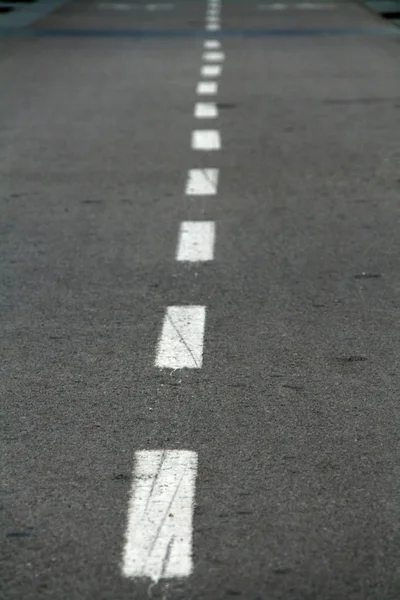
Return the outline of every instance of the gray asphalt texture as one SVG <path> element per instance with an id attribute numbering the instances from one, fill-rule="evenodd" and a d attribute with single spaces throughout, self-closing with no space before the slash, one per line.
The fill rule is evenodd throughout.
<path id="1" fill-rule="evenodd" d="M 2 40 L 0 62 L 1 287 L 2 291 L 2 491 L 1 598 L 7 600 L 243 599 L 248 600 L 400 600 L 400 375 L 399 371 L 400 241 L 399 169 L 400 39 L 388 27 L 388 35 L 259 36 L 222 38 L 226 58 L 218 96 L 221 117 L 210 124 L 221 131 L 223 150 L 206 156 L 190 150 L 190 130 L 204 125 L 192 117 L 202 52 L 202 38 L 55 37 Z M 162 448 L 192 449 L 200 454 L 194 521 L 194 573 L 189 579 L 151 582 L 123 579 L 120 564 L 135 450 Z M 203 369 L 161 372 L 154 367 L 156 345 L 166 306 L 195 303 L 207 305 Z M 271 13 L 257 10 L 257 2 L 238 3 L 222 0 L 222 28 L 381 28 L 385 24 L 357 5 L 343 4 L 336 11 Z M 217 221 L 216 260 L 200 266 L 178 264 L 174 257 L 179 222 L 189 219 L 208 219 Z M 174 11 L 145 14 L 139 10 L 124 15 L 123 28 L 202 29 L 206 2 L 177 2 Z M 96 3 L 71 3 L 34 26 L 38 28 L 121 27 L 121 17 L 96 9 Z M 188 168 L 219 167 L 220 181 L 218 196 L 188 199 L 183 193 Z"/>

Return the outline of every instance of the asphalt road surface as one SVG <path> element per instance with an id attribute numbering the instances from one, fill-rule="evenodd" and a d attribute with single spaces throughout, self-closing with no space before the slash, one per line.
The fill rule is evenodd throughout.
<path id="1" fill-rule="evenodd" d="M 356 4 L 322 1 L 296 4 L 225 0 L 159 2 L 152 4 L 74 1 L 34 21 L 26 30 L 6 26 L 0 39 L 2 372 L 1 383 L 2 526 L 0 596 L 3 600 L 201 600 L 399 600 L 400 596 L 400 213 L 399 196 L 400 32 Z"/>

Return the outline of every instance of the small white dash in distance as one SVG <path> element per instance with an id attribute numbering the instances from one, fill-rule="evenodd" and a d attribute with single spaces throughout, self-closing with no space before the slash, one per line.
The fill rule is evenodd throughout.
<path id="1" fill-rule="evenodd" d="M 224 61 L 225 57 L 224 52 L 211 51 L 209 52 L 204 52 L 203 55 L 203 60 L 206 62 L 220 62 Z"/>
<path id="2" fill-rule="evenodd" d="M 181 223 L 178 240 L 176 255 L 176 260 L 184 262 L 203 262 L 213 260 L 214 256 L 215 230 L 215 223 L 208 221 L 186 221 Z"/>
<path id="3" fill-rule="evenodd" d="M 201 76 L 206 77 L 216 77 L 220 76 L 222 71 L 222 67 L 219 65 L 203 65 L 201 69 Z"/>
<path id="4" fill-rule="evenodd" d="M 192 132 L 191 145 L 192 149 L 197 150 L 205 150 L 209 151 L 214 150 L 219 150 L 221 147 L 220 134 L 218 130 L 196 130 Z"/>
<path id="5" fill-rule="evenodd" d="M 147 4 L 146 6 L 146 10 L 150 11 L 163 10 L 170 10 L 174 8 L 174 4 L 171 4 L 164 3 L 160 4 Z"/>
<path id="6" fill-rule="evenodd" d="M 304 3 L 299 3 L 294 5 L 295 8 L 301 9 L 312 10 L 326 10 L 331 9 L 336 7 L 336 5 L 335 4 L 327 3 L 314 3 L 302 2 Z"/>
<path id="7" fill-rule="evenodd" d="M 204 81 L 197 83 L 197 86 L 196 91 L 198 95 L 214 95 L 216 94 L 218 90 L 218 86 L 217 82 L 211 81 Z"/>
<path id="8" fill-rule="evenodd" d="M 214 23 L 210 24 L 206 24 L 206 28 L 205 26 L 206 31 L 218 31 L 222 28 L 221 27 L 219 24 L 215 24 Z"/>
<path id="9" fill-rule="evenodd" d="M 115 11 L 122 10 L 129 10 L 131 9 L 131 5 L 127 4 L 117 3 L 99 3 L 97 6 L 98 9 L 111 10 L 117 10 Z"/>
<path id="10" fill-rule="evenodd" d="M 122 564 L 122 574 L 127 577 L 147 577 L 156 582 L 163 578 L 188 577 L 193 570 L 192 557 L 193 518 L 198 453 L 184 450 L 147 450 L 136 452 L 133 478 L 128 510 L 128 515 Z"/>
<path id="11" fill-rule="evenodd" d="M 221 42 L 217 40 L 205 40 L 204 43 L 204 48 L 208 50 L 212 50 L 219 49 L 221 46 Z"/>
<path id="12" fill-rule="evenodd" d="M 189 170 L 186 184 L 185 195 L 202 195 L 206 196 L 211 195 L 215 195 L 217 192 L 219 177 L 219 169 L 211 168 L 207 169 L 193 169 Z"/>
<path id="13" fill-rule="evenodd" d="M 261 5 L 258 7 L 267 10 L 276 10 L 278 11 L 283 10 L 287 10 L 288 6 L 286 4 L 282 3 L 270 3 L 272 4 L 265 5 Z"/>
<path id="14" fill-rule="evenodd" d="M 203 344 L 206 310 L 205 306 L 189 305 L 191 306 L 174 306 L 168 307 L 165 316 L 162 330 L 158 345 L 156 360 L 156 366 L 160 368 L 179 369 L 187 368 L 194 369 L 198 369 L 202 367 L 203 357 Z"/>
<path id="15" fill-rule="evenodd" d="M 218 111 L 216 103 L 195 103 L 194 116 L 197 118 L 218 118 Z"/>

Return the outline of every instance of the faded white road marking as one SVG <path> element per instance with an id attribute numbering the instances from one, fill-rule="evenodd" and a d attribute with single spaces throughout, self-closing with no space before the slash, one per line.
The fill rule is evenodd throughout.
<path id="1" fill-rule="evenodd" d="M 98 3 L 97 8 L 104 10 L 126 11 L 131 10 L 142 9 L 150 11 L 161 10 L 174 10 L 175 5 L 170 3 L 152 4 L 136 4 L 128 3 Z"/>
<path id="2" fill-rule="evenodd" d="M 222 67 L 219 65 L 206 65 L 201 67 L 201 76 L 206 77 L 216 77 L 220 76 L 222 71 Z"/>
<path id="3" fill-rule="evenodd" d="M 172 306 L 167 308 L 161 335 L 159 341 L 156 359 L 156 366 L 162 368 L 178 369 L 187 368 L 201 368 L 203 356 L 203 343 L 205 320 L 206 306 Z"/>
<path id="4" fill-rule="evenodd" d="M 211 19 L 219 18 L 220 14 L 220 10 L 218 9 L 212 9 L 214 8 L 210 9 L 206 12 L 206 18 Z"/>
<path id="5" fill-rule="evenodd" d="M 192 149 L 197 150 L 219 150 L 221 147 L 220 134 L 218 130 L 196 130 L 192 132 L 191 145 Z"/>
<path id="6" fill-rule="evenodd" d="M 270 4 L 265 6 L 264 8 L 271 10 L 286 10 L 287 6 L 283 3 L 272 3 Z"/>
<path id="7" fill-rule="evenodd" d="M 197 118 L 216 118 L 218 115 L 218 111 L 216 103 L 211 102 L 209 103 L 196 103 L 195 105 L 194 116 Z"/>
<path id="8" fill-rule="evenodd" d="M 155 582 L 162 578 L 187 577 L 192 571 L 192 527 L 197 469 L 197 453 L 183 450 L 155 450 L 137 452 L 128 511 L 128 518 L 123 555 L 122 572 L 125 577 L 149 577 Z"/>
<path id="9" fill-rule="evenodd" d="M 215 195 L 217 191 L 219 176 L 219 169 L 190 169 L 187 180 L 185 194 L 188 195 Z"/>
<path id="10" fill-rule="evenodd" d="M 210 24 L 206 24 L 206 28 L 205 26 L 206 31 L 217 31 L 221 29 L 221 26 L 219 24 L 211 23 Z"/>
<path id="11" fill-rule="evenodd" d="M 214 95 L 216 94 L 218 90 L 218 86 L 217 82 L 211 81 L 205 81 L 203 82 L 199 82 L 197 85 L 196 91 L 198 95 Z"/>
<path id="12" fill-rule="evenodd" d="M 131 9 L 131 5 L 130 4 L 120 3 L 98 3 L 97 8 L 104 10 L 117 10 L 115 11 L 121 10 L 121 11 L 125 10 L 129 10 Z"/>
<path id="13" fill-rule="evenodd" d="M 177 248 L 176 257 L 176 261 L 199 262 L 213 260 L 214 254 L 215 232 L 215 223 L 208 221 L 186 221 L 181 223 Z"/>
<path id="14" fill-rule="evenodd" d="M 219 49 L 221 46 L 221 42 L 217 40 L 205 40 L 204 43 L 204 48 L 208 50 L 212 50 Z"/>
<path id="15" fill-rule="evenodd" d="M 294 5 L 295 8 L 310 10 L 325 10 L 332 9 L 336 7 L 336 5 L 332 3 L 320 3 L 302 2 L 304 3 L 299 3 Z"/>
<path id="16" fill-rule="evenodd" d="M 262 10 L 275 10 L 279 11 L 286 10 L 330 10 L 336 7 L 336 5 L 332 3 L 321 3 L 303 2 L 298 3 L 288 3 L 290 4 L 283 3 L 279 3 L 261 4 L 257 7 Z"/>
<path id="17" fill-rule="evenodd" d="M 225 57 L 225 56 L 223 52 L 216 52 L 210 51 L 212 52 L 204 52 L 203 55 L 203 60 L 206 62 L 220 62 L 224 61 Z"/>
<path id="18" fill-rule="evenodd" d="M 163 3 L 165 4 L 147 4 L 146 6 L 146 10 L 152 11 L 159 10 L 170 10 L 175 6 L 172 4 L 167 4 Z"/>

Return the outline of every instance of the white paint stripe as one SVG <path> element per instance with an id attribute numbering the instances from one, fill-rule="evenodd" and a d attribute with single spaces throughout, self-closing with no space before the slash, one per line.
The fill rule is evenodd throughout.
<path id="1" fill-rule="evenodd" d="M 192 527 L 197 467 L 197 453 L 183 450 L 136 451 L 136 461 L 128 511 L 128 519 L 123 556 L 122 571 L 125 577 L 149 577 L 155 582 L 162 578 L 187 577 L 192 571 Z"/>
<path id="2" fill-rule="evenodd" d="M 201 67 L 201 76 L 206 77 L 216 77 L 220 76 L 222 71 L 222 67 L 219 65 L 206 65 Z"/>
<path id="3" fill-rule="evenodd" d="M 219 150 L 221 147 L 220 134 L 218 130 L 196 130 L 192 132 L 191 145 L 192 149 L 197 150 Z"/>
<path id="4" fill-rule="evenodd" d="M 204 52 L 203 55 L 203 60 L 207 62 L 220 62 L 224 61 L 225 57 L 224 53 L 222 52 Z"/>
<path id="5" fill-rule="evenodd" d="M 219 23 L 220 21 L 220 17 L 218 15 L 212 15 L 214 16 L 209 16 L 205 19 L 210 23 Z"/>
<path id="6" fill-rule="evenodd" d="M 205 81 L 203 82 L 199 82 L 197 85 L 196 91 L 198 95 L 214 95 L 216 94 L 218 90 L 218 86 L 217 82 L 211 81 Z"/>
<path id="7" fill-rule="evenodd" d="M 176 261 L 199 262 L 213 260 L 214 256 L 215 230 L 215 223 L 204 221 L 186 221 L 181 223 L 176 256 Z"/>
<path id="8" fill-rule="evenodd" d="M 259 5 L 260 10 L 261 9 L 268 10 L 287 10 L 288 6 L 286 4 L 282 3 L 270 3 L 272 4 L 263 5 Z"/>
<path id="9" fill-rule="evenodd" d="M 142 9 L 150 11 L 161 10 L 173 10 L 175 5 L 170 3 L 154 4 L 148 4 L 146 5 L 140 4 L 110 3 L 99 3 L 97 6 L 98 9 L 105 10 L 124 11 L 131 10 Z"/>
<path id="10" fill-rule="evenodd" d="M 218 118 L 218 111 L 216 103 L 196 103 L 194 113 L 195 118 Z"/>
<path id="11" fill-rule="evenodd" d="M 190 169 L 188 175 L 185 193 L 187 195 L 215 195 L 217 191 L 219 176 L 219 169 Z"/>
<path id="12" fill-rule="evenodd" d="M 204 48 L 210 50 L 215 49 L 219 49 L 221 46 L 221 42 L 217 40 L 205 40 L 204 43 Z"/>
<path id="13" fill-rule="evenodd" d="M 219 24 L 215 24 L 211 23 L 213 24 L 207 24 L 205 28 L 207 32 L 208 31 L 217 31 L 221 29 L 221 26 Z"/>
<path id="14" fill-rule="evenodd" d="M 185 368 L 202 368 L 203 346 L 206 306 L 173 306 L 167 308 L 162 331 L 159 341 L 156 362 L 156 366 L 160 368 L 180 369 Z"/>
<path id="15" fill-rule="evenodd" d="M 206 13 L 206 17 L 210 19 L 211 18 L 218 18 L 220 15 L 220 10 L 218 9 L 209 9 Z"/>
<path id="16" fill-rule="evenodd" d="M 170 10 L 172 9 L 174 5 L 172 4 L 167 4 L 163 3 L 165 4 L 147 4 L 146 6 L 146 10 L 150 11 L 163 10 Z"/>
<path id="17" fill-rule="evenodd" d="M 97 6 L 98 9 L 111 10 L 130 10 L 131 8 L 132 7 L 128 4 L 120 3 L 114 3 L 116 4 L 110 3 L 99 3 Z"/>
<path id="18" fill-rule="evenodd" d="M 326 10 L 331 9 L 336 7 L 336 5 L 335 4 L 327 3 L 311 3 L 305 2 L 294 5 L 294 7 L 299 9 L 314 10 Z"/>

